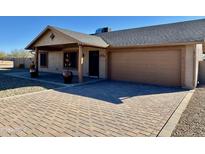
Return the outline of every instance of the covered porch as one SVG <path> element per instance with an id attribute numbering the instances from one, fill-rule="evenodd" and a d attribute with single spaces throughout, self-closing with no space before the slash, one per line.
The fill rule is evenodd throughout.
<path id="1" fill-rule="evenodd" d="M 92 78 L 90 77 L 99 78 L 107 78 L 107 53 L 105 49 L 108 45 L 99 37 L 61 29 L 54 27 L 48 26 L 44 31 L 39 34 L 25 49 L 32 49 L 35 54 L 35 64 L 37 72 L 58 73 L 62 73 L 64 69 L 68 69 L 73 72 L 74 76 L 78 76 L 78 82 L 83 82 L 87 78 Z"/>
<path id="2" fill-rule="evenodd" d="M 83 54 L 83 50 L 82 46 L 78 46 L 77 44 L 66 44 L 64 45 L 56 45 L 40 47 L 36 47 L 35 50 L 35 63 L 38 73 L 39 71 L 42 72 L 59 73 L 61 72 L 62 73 L 64 69 L 70 69 L 70 71 L 74 72 L 74 76 L 78 75 L 78 82 L 83 82 L 83 61 L 84 59 Z M 66 64 L 65 54 L 68 52 L 76 52 L 78 56 L 77 57 L 77 63 L 78 64 L 74 65 L 78 67 L 71 67 L 69 68 L 68 64 Z M 58 64 L 57 64 L 60 59 L 62 60 L 62 67 L 60 68 L 58 68 Z M 44 55 L 46 56 L 46 62 L 42 62 L 41 56 Z M 55 55 L 52 56 L 53 58 L 50 58 L 49 54 L 55 54 Z M 58 56 L 60 54 L 64 56 L 62 57 Z M 56 54 L 56 52 L 59 52 L 59 54 L 58 53 Z M 54 56 L 55 57 L 57 58 L 54 59 Z M 70 61 L 74 61 L 73 59 Z M 42 65 L 42 63 L 46 63 Z M 55 71 L 56 69 L 56 72 Z"/>

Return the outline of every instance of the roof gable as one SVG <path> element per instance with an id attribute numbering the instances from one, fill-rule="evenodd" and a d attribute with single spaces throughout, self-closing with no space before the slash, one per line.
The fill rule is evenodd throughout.
<path id="1" fill-rule="evenodd" d="M 43 46 L 56 45 L 63 44 L 72 43 L 76 43 L 76 40 L 72 39 L 74 38 L 65 37 L 65 35 L 64 35 L 52 30 L 47 30 L 42 36 L 41 35 L 39 39 L 38 37 L 38 40 L 32 45 L 35 46 Z"/>
<path id="2" fill-rule="evenodd" d="M 106 47 L 110 46 L 100 37 L 95 35 L 90 35 L 82 33 L 76 32 L 69 30 L 56 27 L 52 27 L 59 31 L 65 34 L 65 35 L 72 36 L 72 38 L 73 38 L 79 41 L 80 43 L 81 41 L 81 44 L 87 45 L 91 45 L 101 47 Z"/>
<path id="3" fill-rule="evenodd" d="M 83 45 L 88 45 L 100 47 L 107 47 L 108 45 L 103 39 L 97 36 L 89 35 L 67 30 L 55 27 L 47 26 L 30 44 L 25 48 L 28 49 L 32 49 L 36 47 L 44 46 L 48 46 L 64 44 L 70 44 L 75 43 Z"/>

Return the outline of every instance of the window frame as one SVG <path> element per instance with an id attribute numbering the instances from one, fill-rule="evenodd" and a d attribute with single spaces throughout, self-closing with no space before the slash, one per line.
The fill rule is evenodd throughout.
<path id="1" fill-rule="evenodd" d="M 43 68 L 48 68 L 48 52 L 44 51 L 40 51 L 42 52 L 39 52 L 40 58 L 39 57 L 40 67 Z M 46 65 L 41 65 L 41 54 L 45 54 L 46 56 Z"/>
<path id="2" fill-rule="evenodd" d="M 78 68 L 78 55 L 79 55 L 77 50 L 74 50 L 70 51 L 64 51 L 63 54 L 63 68 L 66 69 L 68 68 L 66 67 L 65 66 L 65 54 L 67 53 L 71 53 L 75 52 L 77 54 L 76 59 L 76 67 L 69 67 L 69 69 L 77 70 Z"/>

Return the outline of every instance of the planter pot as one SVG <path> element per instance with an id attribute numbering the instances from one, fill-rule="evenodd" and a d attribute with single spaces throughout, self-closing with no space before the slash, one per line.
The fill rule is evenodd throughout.
<path id="1" fill-rule="evenodd" d="M 66 83 L 72 83 L 73 75 L 74 74 L 70 71 L 66 71 L 68 70 L 64 71 L 63 70 L 63 75 L 64 83 L 68 84 Z"/>
<path id="2" fill-rule="evenodd" d="M 30 74 L 31 78 L 39 77 L 38 76 L 38 72 L 36 70 L 32 69 L 30 69 Z"/>

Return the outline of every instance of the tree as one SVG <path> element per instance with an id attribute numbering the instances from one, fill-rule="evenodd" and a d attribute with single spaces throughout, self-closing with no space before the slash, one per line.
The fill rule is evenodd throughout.
<path id="1" fill-rule="evenodd" d="M 4 59 L 6 57 L 6 53 L 2 51 L 0 51 L 0 59 Z"/>
<path id="2" fill-rule="evenodd" d="M 33 56 L 34 55 L 30 53 L 32 52 L 22 49 L 16 49 L 12 51 L 11 52 L 9 55 L 10 58 L 32 58 Z"/>

